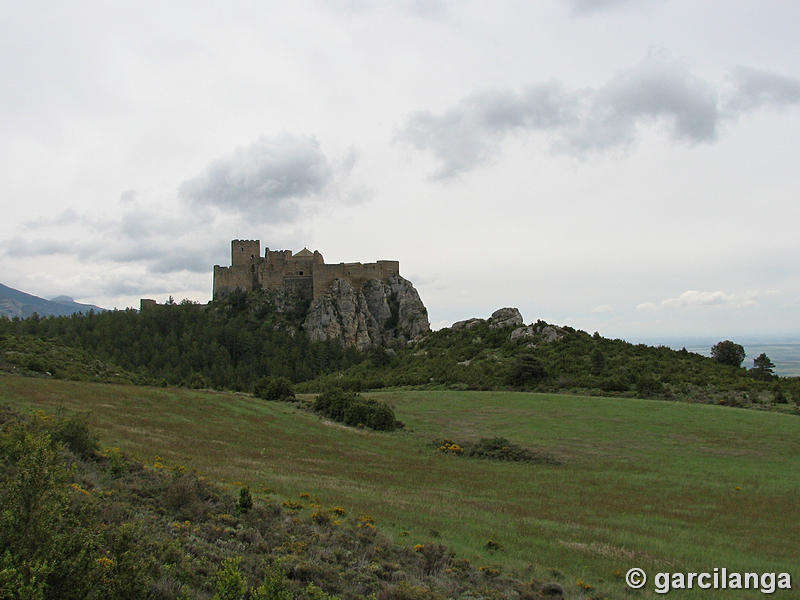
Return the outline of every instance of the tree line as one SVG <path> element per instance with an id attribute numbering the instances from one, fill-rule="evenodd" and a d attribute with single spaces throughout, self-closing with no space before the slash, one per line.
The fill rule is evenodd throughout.
<path id="1" fill-rule="evenodd" d="M 327 372 L 348 367 L 364 359 L 362 353 L 333 341 L 313 342 L 299 330 L 304 311 L 278 312 L 265 291 L 256 301 L 239 293 L 204 306 L 187 301 L 156 306 L 141 312 L 132 309 L 58 317 L 0 320 L 0 334 L 27 335 L 53 340 L 69 346 L 80 348 L 114 363 L 154 383 L 250 391 L 257 380 L 265 376 L 281 376 L 296 382 L 310 379 Z"/>

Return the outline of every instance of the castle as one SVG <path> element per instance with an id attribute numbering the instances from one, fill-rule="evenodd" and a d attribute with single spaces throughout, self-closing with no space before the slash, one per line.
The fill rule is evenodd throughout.
<path id="1" fill-rule="evenodd" d="M 391 275 L 399 275 L 399 261 L 382 260 L 372 263 L 349 263 L 325 264 L 322 254 L 317 251 L 312 252 L 305 248 L 294 255 L 291 250 L 271 250 L 267 247 L 262 258 L 260 249 L 260 240 L 231 240 L 231 267 L 215 265 L 213 273 L 213 299 L 228 294 L 237 289 L 248 291 L 259 289 L 285 289 L 309 300 L 317 299 L 328 289 L 335 279 L 347 280 L 353 288 L 360 289 L 364 282 L 374 279 L 382 280 Z"/>

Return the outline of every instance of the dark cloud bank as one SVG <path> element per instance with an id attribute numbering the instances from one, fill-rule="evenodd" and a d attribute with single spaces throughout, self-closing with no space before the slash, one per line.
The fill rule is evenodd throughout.
<path id="1" fill-rule="evenodd" d="M 504 137 L 520 132 L 539 132 L 547 135 L 553 152 L 578 156 L 631 145 L 636 139 L 640 125 L 655 122 L 663 125 L 672 139 L 690 144 L 711 142 L 716 139 L 722 122 L 763 107 L 783 107 L 800 103 L 800 81 L 757 69 L 739 68 L 733 72 L 727 87 L 718 87 L 692 74 L 681 64 L 650 57 L 638 66 L 619 74 L 597 89 L 569 90 L 557 82 L 530 85 L 522 91 L 495 90 L 469 96 L 450 109 L 438 114 L 427 111 L 412 113 L 397 138 L 418 149 L 430 151 L 440 163 L 432 178 L 445 179 L 467 171 L 486 162 Z"/>

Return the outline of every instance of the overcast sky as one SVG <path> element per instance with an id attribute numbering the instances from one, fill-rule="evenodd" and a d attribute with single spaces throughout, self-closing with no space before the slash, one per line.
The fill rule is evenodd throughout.
<path id="1" fill-rule="evenodd" d="M 139 297 L 209 300 L 213 264 L 229 265 L 231 238 L 261 239 L 262 249 L 319 249 L 328 262 L 399 259 L 402 274 L 416 285 L 435 327 L 516 305 L 528 323 L 539 319 L 626 339 L 690 336 L 800 337 L 800 35 L 800 3 L 790 0 L 719 1 L 601 0 L 508 1 L 354 0 L 279 2 L 140 2 L 3 2 L 0 24 L 0 142 L 2 217 L 0 224 L 0 282 L 44 298 L 63 294 L 106 307 L 138 306 Z"/>

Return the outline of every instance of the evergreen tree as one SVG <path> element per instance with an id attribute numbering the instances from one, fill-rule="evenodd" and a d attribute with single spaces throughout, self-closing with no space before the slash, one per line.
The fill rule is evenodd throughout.
<path id="1" fill-rule="evenodd" d="M 759 379 L 767 380 L 772 378 L 774 374 L 773 370 L 775 366 L 765 353 L 762 353 L 752 361 L 754 365 L 751 371 L 752 375 Z"/>

